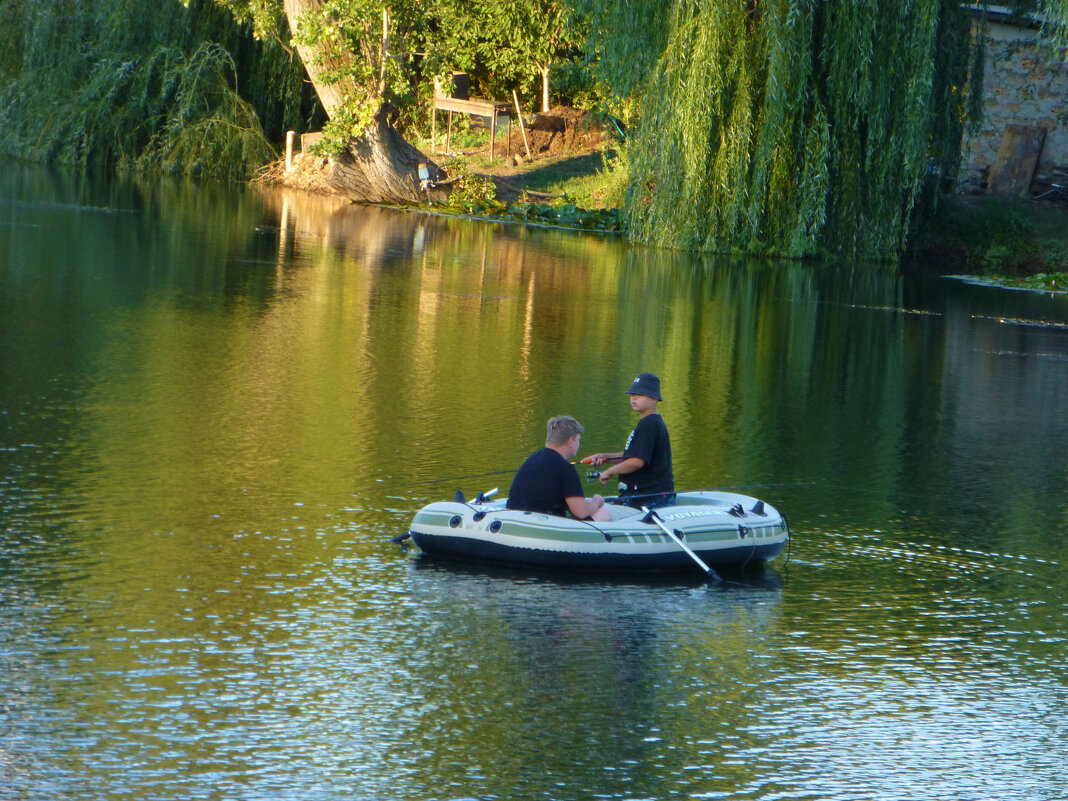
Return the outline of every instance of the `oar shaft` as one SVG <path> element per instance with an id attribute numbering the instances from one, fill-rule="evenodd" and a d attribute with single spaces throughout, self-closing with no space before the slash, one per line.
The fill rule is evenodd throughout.
<path id="1" fill-rule="evenodd" d="M 642 509 L 653 522 L 676 544 L 691 557 L 691 558 L 704 572 L 718 582 L 722 580 L 719 575 L 700 558 L 685 542 L 666 526 L 655 512 L 651 512 L 647 507 L 643 506 Z"/>

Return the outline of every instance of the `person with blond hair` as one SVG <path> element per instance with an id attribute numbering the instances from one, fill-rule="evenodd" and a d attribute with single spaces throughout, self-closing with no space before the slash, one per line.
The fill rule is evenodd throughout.
<path id="1" fill-rule="evenodd" d="M 557 416 L 548 421 L 545 447 L 533 453 L 526 459 L 513 478 L 507 502 L 508 509 L 566 516 L 568 512 L 578 520 L 608 521 L 610 517 L 602 496 L 596 493 L 591 499 L 586 499 L 578 473 L 572 462 L 579 450 L 583 428 L 575 418 L 567 416 Z"/>

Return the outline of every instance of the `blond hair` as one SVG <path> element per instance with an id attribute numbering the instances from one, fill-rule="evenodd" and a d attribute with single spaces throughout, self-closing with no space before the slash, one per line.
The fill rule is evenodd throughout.
<path id="1" fill-rule="evenodd" d="M 547 424 L 547 432 L 546 447 L 553 447 L 562 445 L 575 436 L 583 433 L 583 427 L 575 418 L 568 416 L 558 416 L 550 419 Z"/>

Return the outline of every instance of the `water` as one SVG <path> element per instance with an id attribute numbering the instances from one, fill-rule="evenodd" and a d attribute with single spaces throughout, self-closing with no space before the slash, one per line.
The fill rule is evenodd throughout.
<path id="1" fill-rule="evenodd" d="M 1064 798 L 1068 740 L 1068 580 L 1068 298 L 983 288 L 867 266 L 766 264 L 649 252 L 596 236 L 343 206 L 327 200 L 173 181 L 95 178 L 8 165 L 0 184 L 0 799 L 636 799 L 1050 801 Z M 587 450 L 618 450 L 634 422 L 624 391 L 641 369 L 661 375 L 680 488 L 742 486 L 787 512 L 795 535 L 788 559 L 719 587 L 687 574 L 663 578 L 544 574 L 429 561 L 390 542 L 425 501 L 509 484 L 508 472 L 541 443 L 547 417 L 572 413 L 584 423 Z"/>

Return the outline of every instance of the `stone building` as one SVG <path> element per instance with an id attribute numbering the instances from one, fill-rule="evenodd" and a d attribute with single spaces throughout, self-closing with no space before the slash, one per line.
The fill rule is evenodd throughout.
<path id="1" fill-rule="evenodd" d="M 988 50 L 984 78 L 984 115 L 978 131 L 965 137 L 959 187 L 966 192 L 995 192 L 1029 197 L 1042 196 L 1068 200 L 1068 66 L 1064 46 L 1056 49 L 1040 37 L 1038 26 L 1014 17 L 1006 10 L 991 7 L 988 17 Z"/>

